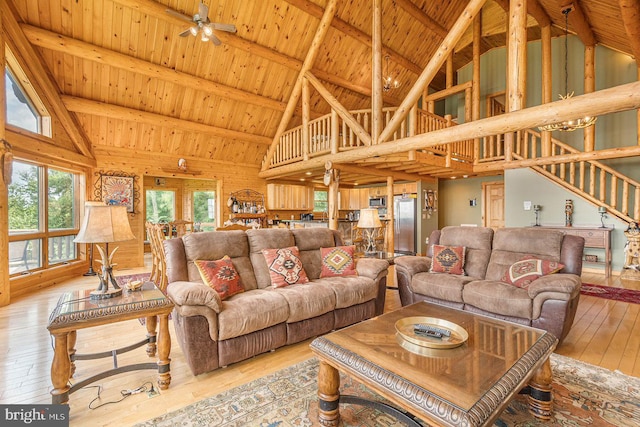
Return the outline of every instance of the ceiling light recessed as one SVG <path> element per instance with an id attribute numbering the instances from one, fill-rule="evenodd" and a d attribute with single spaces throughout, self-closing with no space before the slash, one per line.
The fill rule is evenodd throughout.
<path id="1" fill-rule="evenodd" d="M 312 175 L 312 172 L 311 171 L 307 171 L 305 174 L 308 176 Z"/>

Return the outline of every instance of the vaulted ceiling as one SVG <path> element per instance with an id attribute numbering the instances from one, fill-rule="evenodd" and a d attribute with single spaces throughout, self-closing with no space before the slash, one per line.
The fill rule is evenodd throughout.
<path id="1" fill-rule="evenodd" d="M 167 8 L 191 17 L 198 9 L 198 0 L 6 0 L 14 5 L 21 28 L 57 85 L 65 105 L 77 118 L 93 147 L 122 147 L 154 152 L 174 153 L 178 156 L 260 165 L 279 124 L 303 61 L 310 47 L 327 0 L 205 0 L 211 21 L 236 25 L 236 34 L 215 31 L 222 43 L 218 46 L 191 36 L 179 37 L 180 33 L 189 27 L 189 23 L 168 12 Z M 389 55 L 389 68 L 382 71 L 398 76 L 402 86 L 385 94 L 385 105 L 399 105 L 465 6 L 467 1 L 383 0 L 383 55 Z M 336 15 L 311 70 L 349 110 L 371 108 L 371 0 L 339 1 Z M 637 40 L 627 35 L 621 14 L 621 6 L 636 0 L 574 0 L 584 19 L 568 23 L 570 30 L 611 48 L 632 55 Z M 482 51 L 504 45 L 508 0 L 490 1 L 483 8 Z M 564 18 L 560 10 L 567 0 L 529 0 L 529 39 L 540 38 L 540 30 L 534 17 L 540 20 L 551 19 L 555 36 L 563 34 Z M 456 70 L 471 61 L 471 34 L 469 30 L 456 47 L 453 64 Z M 331 110 L 318 94 L 311 94 L 312 117 L 326 114 Z M 435 89 L 445 88 L 444 68 L 430 85 Z M 300 124 L 298 113 L 289 126 Z"/>

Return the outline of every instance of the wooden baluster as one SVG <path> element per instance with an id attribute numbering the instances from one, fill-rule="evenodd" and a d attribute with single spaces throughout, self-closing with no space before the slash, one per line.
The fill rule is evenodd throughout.
<path id="1" fill-rule="evenodd" d="M 593 197 L 595 197 L 596 179 L 596 168 L 594 164 L 590 163 L 589 162 L 590 172 L 590 183 L 589 194 Z"/>
<path id="2" fill-rule="evenodd" d="M 624 182 L 623 180 L 622 200 L 622 204 L 621 211 L 623 214 L 628 215 L 628 211 L 629 205 L 628 207 L 629 197 L 629 182 L 625 180 Z"/>
<path id="3" fill-rule="evenodd" d="M 605 196 L 606 190 L 606 173 L 603 169 L 599 169 L 600 179 L 600 183 L 599 200 L 602 202 L 606 201 L 605 200 L 606 194 Z"/>
<path id="4" fill-rule="evenodd" d="M 634 195 L 634 213 L 633 217 L 636 219 L 640 218 L 640 187 L 636 186 L 635 188 Z"/>
<path id="5" fill-rule="evenodd" d="M 581 160 L 579 170 L 580 177 L 579 180 L 579 189 L 584 192 L 585 182 L 585 162 Z"/>
<path id="6" fill-rule="evenodd" d="M 616 209 L 618 204 L 617 196 L 618 178 L 614 175 L 611 176 L 610 185 L 610 201 L 609 203 L 612 208 Z"/>
<path id="7" fill-rule="evenodd" d="M 570 166 L 570 174 L 569 183 L 573 186 L 575 187 L 576 170 L 576 166 L 575 162 L 571 162 L 569 166 Z"/>

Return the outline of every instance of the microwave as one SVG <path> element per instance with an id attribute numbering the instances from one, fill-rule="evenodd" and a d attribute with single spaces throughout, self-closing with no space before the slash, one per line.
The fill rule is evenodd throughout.
<path id="1" fill-rule="evenodd" d="M 372 208 L 381 208 L 386 207 L 386 196 L 382 196 L 378 197 L 370 197 L 369 202 L 369 207 Z"/>

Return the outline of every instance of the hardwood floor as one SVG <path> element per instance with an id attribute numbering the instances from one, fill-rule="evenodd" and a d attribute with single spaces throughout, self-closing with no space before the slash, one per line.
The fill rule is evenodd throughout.
<path id="1" fill-rule="evenodd" d="M 170 388 L 152 399 L 144 393 L 133 395 L 119 403 L 109 404 L 94 410 L 88 409 L 88 405 L 97 395 L 97 388 L 86 388 L 71 394 L 71 426 L 124 426 L 140 422 L 260 377 L 311 357 L 309 341 L 286 347 L 213 372 L 194 377 L 187 367 L 170 323 L 172 338 L 171 368 L 172 380 Z M 49 315 L 53 309 L 61 292 L 76 289 L 95 288 L 97 279 L 93 277 L 80 277 L 14 300 L 10 306 L 0 308 L 0 337 L 3 347 L 0 365 L 0 403 L 50 403 L 50 366 L 53 354 L 51 340 L 46 327 Z M 620 302 L 582 295 L 572 331 L 556 352 L 586 362 L 640 377 L 640 305 Z M 147 330 L 135 320 L 106 326 L 78 331 L 77 353 L 90 353 L 124 346 L 143 339 Z M 120 390 L 137 388 L 147 382 L 154 382 L 156 375 L 152 369 L 121 374 L 96 382 L 102 387 L 101 398 L 96 404 L 120 400 Z M 111 368 L 111 358 L 91 361 L 78 361 L 75 378 L 85 378 L 98 372 Z M 620 280 L 617 275 L 608 280 L 598 273 L 584 273 L 583 282 L 640 289 L 640 281 Z M 119 356 L 119 365 L 146 362 L 146 352 L 141 348 Z M 400 307 L 397 291 L 388 290 L 385 310 L 390 311 Z M 131 274 L 144 271 L 144 269 L 119 270 L 117 274 Z"/>

